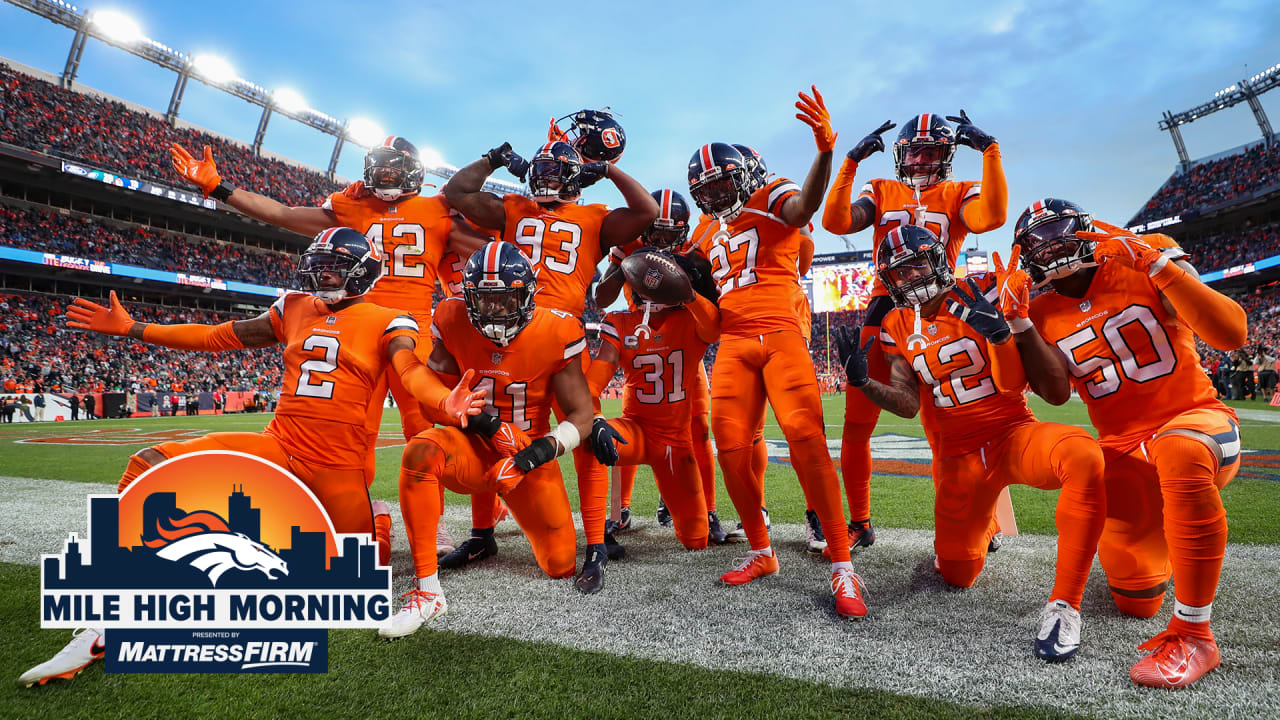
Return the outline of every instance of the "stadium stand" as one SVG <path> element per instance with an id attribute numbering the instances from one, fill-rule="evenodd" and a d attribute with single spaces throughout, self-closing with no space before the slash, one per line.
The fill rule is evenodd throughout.
<path id="1" fill-rule="evenodd" d="M 1187 249 L 1192 257 L 1193 264 L 1202 271 L 1207 271 L 1239 265 L 1280 254 L 1280 223 L 1272 223 L 1267 225 L 1234 232 L 1225 232 L 1197 241 Z"/>
<path id="2" fill-rule="evenodd" d="M 1260 143 L 1243 151 L 1194 165 L 1188 172 L 1172 175 L 1130 222 L 1130 226 L 1176 215 L 1182 215 L 1249 197 L 1280 184 L 1280 144 L 1267 145 Z"/>

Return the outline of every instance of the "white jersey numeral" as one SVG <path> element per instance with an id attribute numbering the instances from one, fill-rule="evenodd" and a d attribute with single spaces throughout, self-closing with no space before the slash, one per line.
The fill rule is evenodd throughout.
<path id="1" fill-rule="evenodd" d="M 938 347 L 938 361 L 940 365 L 946 365 L 962 354 L 968 356 L 969 364 L 948 372 L 948 380 L 954 399 L 944 392 L 942 382 L 935 378 L 923 353 L 912 359 L 912 365 L 923 381 L 931 387 L 934 398 L 934 406 L 942 408 L 950 408 L 975 402 L 995 394 L 997 391 L 990 376 L 982 378 L 973 386 L 965 385 L 965 378 L 980 374 L 986 367 L 987 363 L 975 341 L 967 336 Z"/>
<path id="2" fill-rule="evenodd" d="M 338 338 L 326 335 L 311 335 L 303 341 L 302 349 L 307 351 L 324 350 L 324 357 L 308 359 L 300 364 L 300 373 L 294 395 L 332 400 L 335 384 L 331 379 L 313 383 L 312 374 L 324 374 L 332 372 L 338 368 L 337 361 L 340 345 Z"/>
<path id="3" fill-rule="evenodd" d="M 1118 391 L 1125 379 L 1143 383 L 1171 374 L 1176 366 L 1176 356 L 1168 335 L 1150 308 L 1140 305 L 1132 305 L 1107 319 L 1102 326 L 1103 337 L 1114 358 L 1098 355 L 1083 358 L 1077 357 L 1076 350 L 1098 338 L 1097 333 L 1090 325 L 1056 342 L 1057 346 L 1066 357 L 1071 373 L 1078 379 L 1092 378 L 1098 373 L 1100 378 L 1086 381 L 1083 386 L 1092 398 L 1101 398 Z M 1138 325 L 1146 336 L 1148 348 L 1142 355 L 1155 358 L 1143 365 L 1121 329 L 1134 324 Z"/>

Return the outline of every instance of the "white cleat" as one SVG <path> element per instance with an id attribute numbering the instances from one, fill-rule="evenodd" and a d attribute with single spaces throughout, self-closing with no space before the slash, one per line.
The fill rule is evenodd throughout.
<path id="1" fill-rule="evenodd" d="M 18 683 L 23 686 L 43 685 L 53 679 L 71 679 L 93 662 L 104 658 L 106 649 L 102 631 L 89 628 L 84 628 L 76 631 L 71 641 L 51 659 L 30 669 L 19 677 Z"/>
<path id="2" fill-rule="evenodd" d="M 1079 649 L 1080 644 L 1081 620 L 1080 613 L 1063 600 L 1054 600 L 1046 604 L 1041 613 L 1040 624 L 1034 645 L 1036 656 L 1048 662 L 1061 662 L 1071 659 Z"/>
<path id="3" fill-rule="evenodd" d="M 404 637 L 414 633 L 429 621 L 447 613 L 447 603 L 443 594 L 427 592 L 416 588 L 402 595 L 406 599 L 405 604 L 379 631 L 379 636 L 388 639 Z"/>
<path id="4" fill-rule="evenodd" d="M 438 558 L 453 552 L 456 548 L 455 544 L 442 521 L 438 526 L 436 538 L 436 550 Z"/>

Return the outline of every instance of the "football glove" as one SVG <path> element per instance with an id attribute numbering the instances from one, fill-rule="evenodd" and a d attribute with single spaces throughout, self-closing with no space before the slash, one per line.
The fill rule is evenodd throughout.
<path id="1" fill-rule="evenodd" d="M 962 306 L 952 305 L 950 309 L 964 322 L 992 343 L 997 344 L 1005 342 L 1011 335 L 1011 329 L 999 310 L 984 296 L 975 279 L 971 277 L 965 280 L 973 296 L 966 294 L 958 283 L 953 289 L 954 294 L 961 300 Z"/>
<path id="2" fill-rule="evenodd" d="M 505 142 L 500 146 L 489 150 L 484 157 L 488 160 L 491 170 L 495 170 L 499 167 L 506 167 L 511 174 L 523 182 L 526 178 L 530 166 L 529 162 L 513 151 L 509 142 Z"/>
<path id="3" fill-rule="evenodd" d="M 483 413 L 483 412 L 478 415 L 471 417 L 465 429 L 465 431 L 479 436 L 486 439 L 491 439 L 500 429 L 504 422 L 495 414 Z"/>
<path id="4" fill-rule="evenodd" d="M 814 134 L 816 146 L 820 152 L 831 152 L 835 146 L 837 134 L 832 129 L 829 112 L 826 107 L 821 93 L 817 90 L 816 85 L 810 85 L 813 93 L 812 98 L 801 91 L 799 95 L 800 100 L 795 103 L 795 107 L 802 112 L 796 114 L 796 118 L 810 126 Z"/>
<path id="5" fill-rule="evenodd" d="M 359 200 L 371 196 L 371 192 L 366 187 L 363 180 L 356 180 L 341 191 L 343 195 L 353 200 Z"/>
<path id="6" fill-rule="evenodd" d="M 221 184 L 222 179 L 218 173 L 210 146 L 205 145 L 202 159 L 198 160 L 179 144 L 173 143 L 171 147 L 171 158 L 174 169 L 180 176 L 200 189 L 207 198 Z"/>
<path id="7" fill-rule="evenodd" d="M 1029 293 L 1032 283 L 1028 274 L 1018 267 L 1021 251 L 1021 245 L 1014 245 L 1010 255 L 1009 265 L 1005 266 L 998 252 L 993 252 L 992 256 L 999 293 L 997 306 L 1015 334 L 1030 328 L 1029 311 Z"/>
<path id="8" fill-rule="evenodd" d="M 607 176 L 610 165 L 608 162 L 600 161 L 595 161 L 582 164 L 580 171 L 580 187 L 585 188 L 590 186 Z"/>
<path id="9" fill-rule="evenodd" d="M 530 446 L 532 442 L 526 433 L 511 423 L 501 422 L 497 431 L 490 439 L 491 444 L 503 457 L 513 457 L 521 451 Z"/>
<path id="10" fill-rule="evenodd" d="M 470 386 L 475 374 L 475 370 L 469 369 L 462 375 L 460 380 L 444 399 L 440 401 L 439 409 L 448 417 L 456 420 L 459 427 L 466 428 L 469 424 L 469 419 L 475 416 L 484 414 L 483 409 L 486 403 L 487 393 L 483 390 L 471 391 Z"/>
<path id="11" fill-rule="evenodd" d="M 1078 232 L 1075 237 L 1096 243 L 1093 255 L 1094 262 L 1100 265 L 1106 262 L 1114 260 L 1141 272 L 1151 274 L 1163 268 L 1167 260 L 1160 251 L 1152 247 L 1141 238 L 1134 235 L 1125 229 L 1095 220 L 1093 225 L 1104 232 Z"/>
<path id="12" fill-rule="evenodd" d="M 984 152 L 990 145 L 996 142 L 995 138 L 985 133 L 973 124 L 963 109 L 958 116 L 946 116 L 946 120 L 957 123 L 956 134 L 957 143 L 974 148 L 980 152 Z"/>
<path id="13" fill-rule="evenodd" d="M 861 162 L 874 153 L 884 151 L 885 147 L 882 134 L 897 126 L 895 122 L 887 121 L 877 129 L 860 140 L 847 154 L 847 158 L 854 162 Z"/>
<path id="14" fill-rule="evenodd" d="M 113 289 L 109 294 L 110 309 L 84 298 L 76 297 L 65 312 L 68 327 L 87 330 L 113 336 L 127 336 L 135 323 L 118 299 Z"/>
<path id="15" fill-rule="evenodd" d="M 551 118 L 549 124 L 547 135 L 547 142 L 570 142 L 568 134 L 559 127 L 555 118 Z"/>
<path id="16" fill-rule="evenodd" d="M 629 443 L 602 417 L 596 417 L 593 421 L 591 433 L 591 442 L 594 453 L 598 461 L 605 465 L 612 466 L 618 461 L 619 455 L 616 445 L 616 441 L 621 441 L 624 445 Z"/>
<path id="17" fill-rule="evenodd" d="M 486 472 L 485 479 L 489 487 L 499 494 L 505 494 L 510 492 L 525 478 L 527 471 L 520 469 L 515 459 L 507 457 L 496 463 Z"/>
<path id="18" fill-rule="evenodd" d="M 860 335 L 860 329 L 855 332 L 848 328 L 842 327 L 837 329 L 835 336 L 837 353 L 847 378 L 848 385 L 852 387 L 863 387 L 869 380 L 869 370 L 868 357 L 870 350 L 876 339 L 874 335 L 870 338 L 859 349 L 858 342 Z"/>
<path id="19" fill-rule="evenodd" d="M 511 459 L 520 470 L 526 473 L 539 466 L 556 458 L 558 447 L 555 438 L 544 436 L 533 441 L 526 447 L 513 455 Z"/>

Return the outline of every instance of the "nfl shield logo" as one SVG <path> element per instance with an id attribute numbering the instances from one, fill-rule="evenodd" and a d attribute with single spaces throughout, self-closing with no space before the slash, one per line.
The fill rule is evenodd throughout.
<path id="1" fill-rule="evenodd" d="M 927 331 L 930 335 L 936 335 L 938 328 L 936 324 L 937 323 L 933 323 L 928 326 Z"/>
<path id="2" fill-rule="evenodd" d="M 657 288 L 660 284 L 662 280 L 662 275 L 656 268 L 647 270 L 643 281 L 646 288 L 651 290 Z"/>
<path id="3" fill-rule="evenodd" d="M 492 363 L 496 365 L 501 363 L 503 356 L 500 352 L 494 352 L 491 356 Z"/>
<path id="4" fill-rule="evenodd" d="M 392 215 L 396 214 L 397 210 L 397 206 L 390 206 L 388 209 L 389 214 L 393 214 Z"/>
<path id="5" fill-rule="evenodd" d="M 330 316 L 326 318 L 326 324 L 328 325 L 332 325 L 336 324 L 336 320 L 337 320 L 336 316 Z"/>
<path id="6" fill-rule="evenodd" d="M 1088 312 L 1091 308 L 1091 302 L 1088 300 L 1084 300 L 1079 304 L 1080 312 Z"/>

